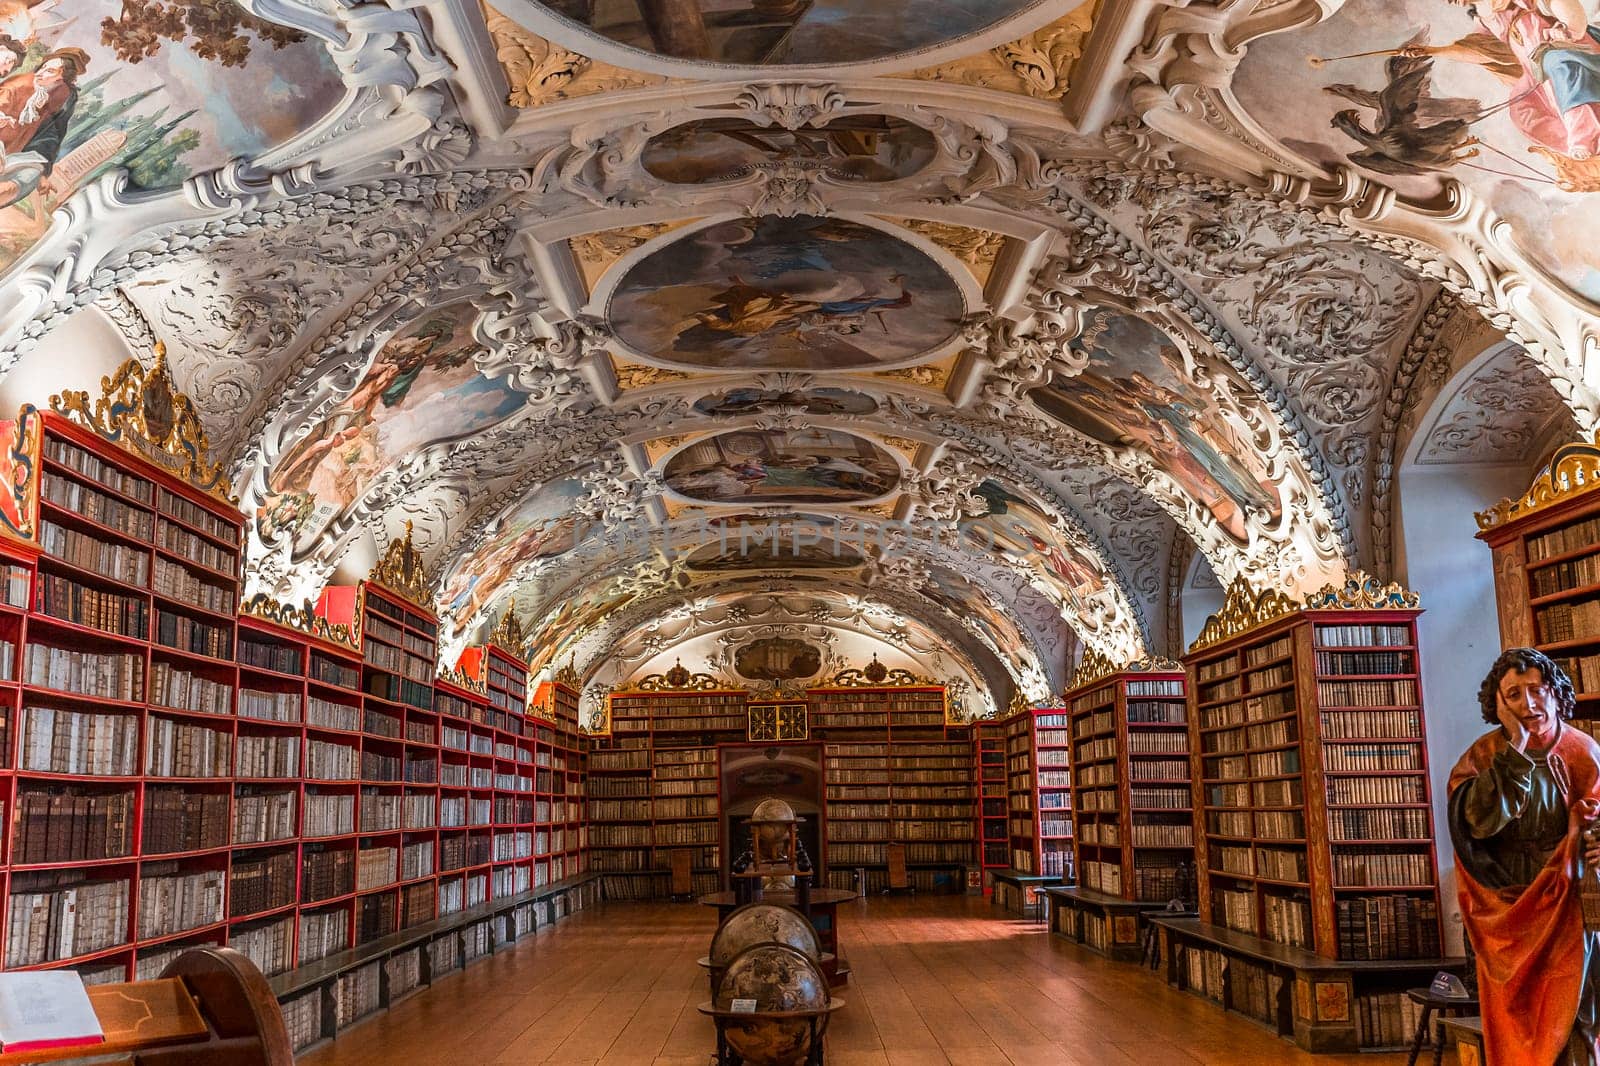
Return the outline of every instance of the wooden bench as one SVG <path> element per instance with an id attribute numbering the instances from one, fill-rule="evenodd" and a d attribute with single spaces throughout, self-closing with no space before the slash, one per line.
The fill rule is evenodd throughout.
<path id="1" fill-rule="evenodd" d="M 1407 988 L 1428 983 L 1439 970 L 1463 974 L 1467 960 L 1456 958 L 1356 961 L 1326 959 L 1306 949 L 1292 947 L 1190 918 L 1147 916 L 1147 920 L 1156 928 L 1168 983 L 1249 1017 L 1310 1052 L 1353 1051 L 1360 1049 L 1357 1025 L 1358 997 L 1366 992 L 1404 992 Z M 1197 988 L 1190 977 L 1197 972 L 1202 980 Z"/>
<path id="2" fill-rule="evenodd" d="M 1084 887 L 1049 887 L 1043 891 L 1048 901 L 1048 914 L 1051 932 L 1117 961 L 1139 961 L 1144 954 L 1140 937 L 1140 914 L 1163 909 L 1160 904 L 1128 900 Z"/>
<path id="3" fill-rule="evenodd" d="M 1000 906 L 1012 913 L 1038 920 L 1044 917 L 1043 889 L 1062 884 L 1062 877 L 1026 874 L 1011 869 L 991 871 L 990 876 L 993 886 L 991 904 Z"/>

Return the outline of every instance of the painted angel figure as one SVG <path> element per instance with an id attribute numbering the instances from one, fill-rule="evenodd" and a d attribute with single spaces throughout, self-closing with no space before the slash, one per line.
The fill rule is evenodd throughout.
<path id="1" fill-rule="evenodd" d="M 1509 116 L 1533 143 L 1532 150 L 1551 160 L 1569 183 L 1574 170 L 1586 171 L 1590 168 L 1563 166 L 1567 162 L 1583 163 L 1600 154 L 1600 27 L 1592 24 L 1581 0 L 1447 0 L 1464 5 L 1483 30 L 1445 45 L 1409 44 L 1399 52 L 1405 56 L 1427 56 L 1479 65 L 1510 87 Z"/>

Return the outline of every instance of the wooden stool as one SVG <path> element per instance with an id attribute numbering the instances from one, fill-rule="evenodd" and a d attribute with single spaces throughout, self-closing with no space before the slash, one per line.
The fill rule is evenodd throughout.
<path id="1" fill-rule="evenodd" d="M 1439 1011 L 1440 1019 L 1434 1028 L 1433 1065 L 1438 1066 L 1442 1062 L 1445 1043 L 1443 1018 L 1451 1015 L 1474 1014 L 1478 1011 L 1478 1000 L 1474 997 L 1462 997 L 1442 996 L 1433 992 L 1431 988 L 1414 988 L 1407 991 L 1407 996 L 1423 1008 L 1407 1061 L 1407 1066 L 1415 1066 L 1429 1032 L 1429 1023 L 1435 1011 Z"/>

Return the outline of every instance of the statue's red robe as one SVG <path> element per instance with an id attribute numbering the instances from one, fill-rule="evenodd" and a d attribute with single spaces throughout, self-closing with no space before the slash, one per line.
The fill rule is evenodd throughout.
<path id="1" fill-rule="evenodd" d="M 1453 769 L 1449 781 L 1452 827 L 1456 838 L 1459 893 L 1464 922 L 1477 955 L 1481 1010 L 1487 1059 L 1493 1064 L 1543 1066 L 1566 1061 L 1567 1046 L 1584 989 L 1585 947 L 1578 879 L 1583 823 L 1576 810 L 1585 800 L 1600 804 L 1600 744 L 1581 731 L 1564 725 L 1548 757 L 1562 787 L 1570 817 L 1566 835 L 1530 884 L 1494 889 L 1481 881 L 1486 863 L 1476 861 L 1473 845 L 1460 837 L 1462 787 L 1486 771 L 1508 742 L 1500 729 L 1476 740 Z"/>

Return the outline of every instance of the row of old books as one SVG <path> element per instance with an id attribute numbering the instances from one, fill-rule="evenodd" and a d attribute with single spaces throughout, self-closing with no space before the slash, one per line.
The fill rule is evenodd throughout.
<path id="1" fill-rule="evenodd" d="M 284 915 L 258 925 L 231 929 L 229 935 L 229 946 L 248 956 L 265 975 L 270 977 L 292 968 L 294 964 L 293 943 L 295 921 L 293 915 Z"/>
<path id="2" fill-rule="evenodd" d="M 151 553 L 146 549 L 126 544 L 109 542 L 45 519 L 39 523 L 38 540 L 43 551 L 74 566 L 129 585 L 144 587 L 149 581 Z"/>
<path id="3" fill-rule="evenodd" d="M 304 798 L 301 834 L 308 837 L 321 837 L 350 834 L 356 832 L 355 813 L 355 799 L 353 795 L 341 793 L 328 794 L 307 792 Z"/>
<path id="4" fill-rule="evenodd" d="M 258 736 L 241 734 L 236 745 L 236 763 L 235 776 L 239 778 L 296 778 L 300 776 L 300 738 L 295 736 Z"/>
<path id="5" fill-rule="evenodd" d="M 1343 846 L 1334 851 L 1332 858 L 1332 869 L 1335 884 L 1343 886 L 1383 886 L 1394 887 L 1430 885 L 1433 879 L 1430 855 L 1425 851 Z"/>
<path id="6" fill-rule="evenodd" d="M 191 617 L 162 609 L 156 611 L 156 643 L 191 653 L 217 659 L 230 659 L 232 654 L 233 633 L 231 625 L 224 625 L 201 621 Z"/>
<path id="7" fill-rule="evenodd" d="M 1438 906 L 1435 900 L 1401 894 L 1390 894 L 1366 897 L 1341 897 L 1335 904 L 1337 934 L 1341 959 L 1370 960 L 1438 957 L 1442 953 L 1439 938 Z"/>
<path id="8" fill-rule="evenodd" d="M 158 500 L 158 510 L 163 514 L 173 516 L 179 520 L 231 545 L 238 545 L 240 533 L 236 525 L 165 488 L 160 488 Z"/>
<path id="9" fill-rule="evenodd" d="M 295 813 L 297 794 L 293 791 L 284 791 L 263 793 L 243 791 L 234 797 L 233 840 L 234 844 L 251 844 L 271 842 L 296 836 Z"/>
<path id="10" fill-rule="evenodd" d="M 265 912 L 287 906 L 295 902 L 295 855 L 291 849 L 247 859 L 235 857 L 230 866 L 230 887 L 229 908 L 232 918 Z"/>
<path id="11" fill-rule="evenodd" d="M 41 480 L 41 497 L 48 502 L 107 528 L 145 542 L 150 542 L 154 529 L 154 516 L 149 512 L 89 486 L 47 470 Z"/>
<path id="12" fill-rule="evenodd" d="M 38 579 L 36 609 L 49 616 L 109 633 L 144 640 L 148 634 L 149 604 L 143 597 L 93 588 L 58 575 L 40 574 Z"/>
<path id="13" fill-rule="evenodd" d="M 130 881 L 125 878 L 105 880 L 83 880 L 72 874 L 73 883 L 20 891 L 14 886 L 9 898 L 8 923 L 5 963 L 9 969 L 89 954 L 126 943 L 129 937 L 130 905 Z"/>
<path id="14" fill-rule="evenodd" d="M 223 920 L 226 874 L 219 869 L 178 873 L 175 864 L 148 864 L 141 870 L 139 884 L 138 935 L 140 939 L 151 939 L 190 929 L 216 924 Z"/>
<path id="15" fill-rule="evenodd" d="M 23 711 L 22 746 L 20 768 L 38 772 L 103 776 L 130 775 L 138 773 L 139 720 L 135 715 L 118 713 L 98 714 L 47 707 L 26 707 Z"/>
<path id="16" fill-rule="evenodd" d="M 146 479 L 126 472 L 119 467 L 104 461 L 90 451 L 53 436 L 45 440 L 43 452 L 46 459 L 64 466 L 116 492 L 148 504 L 153 498 L 153 483 Z"/>
<path id="17" fill-rule="evenodd" d="M 163 519 L 158 525 L 158 542 L 162 548 L 171 551 L 221 574 L 231 576 L 237 564 L 237 549 L 224 549 L 169 521 Z"/>
<path id="18" fill-rule="evenodd" d="M 348 848 L 317 851 L 308 846 L 303 850 L 301 858 L 301 902 L 310 902 L 347 895 L 354 891 L 354 851 Z"/>
<path id="19" fill-rule="evenodd" d="M 235 610 L 235 595 L 232 585 L 225 586 L 202 578 L 183 566 L 159 556 L 156 561 L 152 588 L 159 594 L 217 614 L 229 614 Z"/>
<path id="20" fill-rule="evenodd" d="M 85 862 L 121 857 L 132 853 L 135 801 L 132 791 L 91 792 L 65 788 L 22 789 L 15 804 L 12 831 L 12 862 L 17 864 Z"/>
<path id="21" fill-rule="evenodd" d="M 229 842 L 229 795 L 224 792 L 188 792 L 179 788 L 151 787 L 145 789 L 141 849 L 146 854 L 174 853 L 226 847 Z"/>
<path id="22" fill-rule="evenodd" d="M 25 684 L 115 700 L 136 701 L 143 699 L 143 658 L 130 653 L 94 653 L 35 643 L 28 648 Z M 9 669 L 16 648 L 7 642 L 7 677 L 12 676 Z"/>
<path id="23" fill-rule="evenodd" d="M 229 733 L 200 725 L 151 715 L 146 722 L 147 742 L 146 773 L 151 776 L 193 778 L 228 777 L 232 770 L 233 737 Z"/>
<path id="24" fill-rule="evenodd" d="M 162 660 L 151 662 L 150 704 L 160 707 L 220 715 L 230 714 L 232 707 L 233 686 L 189 671 Z"/>

